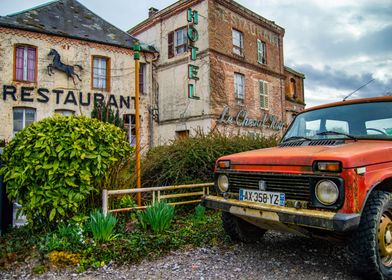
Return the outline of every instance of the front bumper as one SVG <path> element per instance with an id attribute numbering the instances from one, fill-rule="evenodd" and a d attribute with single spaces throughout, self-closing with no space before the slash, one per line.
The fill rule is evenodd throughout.
<path id="1" fill-rule="evenodd" d="M 274 222 L 321 229 L 338 232 L 345 232 L 356 229 L 358 227 L 360 220 L 360 214 L 343 214 L 334 212 L 317 210 L 303 209 L 299 209 L 288 207 L 283 207 L 259 204 L 241 201 L 234 199 L 228 199 L 218 196 L 207 195 L 202 198 L 202 202 L 205 207 L 216 209 L 232 213 L 234 215 L 246 217 L 268 222 Z"/>

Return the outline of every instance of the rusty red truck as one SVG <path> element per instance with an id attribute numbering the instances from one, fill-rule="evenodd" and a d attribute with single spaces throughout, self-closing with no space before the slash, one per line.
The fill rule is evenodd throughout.
<path id="1" fill-rule="evenodd" d="M 340 240 L 347 244 L 349 258 L 356 270 L 373 279 L 392 279 L 392 97 L 386 96 L 333 103 L 308 109 L 297 115 L 276 147 L 245 152 L 221 157 L 216 161 L 215 172 L 215 185 L 216 193 L 203 197 L 204 205 L 211 208 L 222 210 L 222 221 L 224 229 L 231 238 L 247 242 L 257 242 L 267 230 L 279 230 L 307 236 Z"/>

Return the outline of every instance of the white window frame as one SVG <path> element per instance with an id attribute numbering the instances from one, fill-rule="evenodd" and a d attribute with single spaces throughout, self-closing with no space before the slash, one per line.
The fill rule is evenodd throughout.
<path id="1" fill-rule="evenodd" d="M 109 62 L 109 58 L 105 57 L 97 56 L 93 56 L 93 65 L 92 69 L 93 73 L 93 84 L 92 88 L 95 89 L 107 90 L 109 87 L 108 83 L 109 81 L 108 76 L 109 78 L 110 73 L 107 72 L 110 71 L 108 66 Z M 105 67 L 103 67 L 103 62 L 105 62 Z"/>
<path id="2" fill-rule="evenodd" d="M 187 27 L 183 27 L 176 30 L 175 31 L 174 42 L 175 54 L 177 55 L 185 53 L 187 53 L 187 47 L 188 43 L 187 34 Z M 181 41 L 181 37 L 182 35 L 182 39 Z"/>
<path id="3" fill-rule="evenodd" d="M 234 90 L 235 98 L 237 99 L 244 100 L 245 98 L 245 77 L 243 74 L 239 73 L 234 73 Z"/>
<path id="4" fill-rule="evenodd" d="M 262 41 L 258 39 L 257 40 L 257 51 L 258 63 L 262 64 L 266 64 L 266 44 Z"/>
<path id="5" fill-rule="evenodd" d="M 258 88 L 260 101 L 259 104 L 261 109 L 269 109 L 269 103 L 268 88 L 268 84 L 266 81 L 260 80 L 258 82 Z"/>
<path id="6" fill-rule="evenodd" d="M 26 111 L 30 111 L 34 112 L 34 118 L 33 122 L 37 121 L 36 120 L 36 110 L 35 108 L 25 107 L 14 107 L 13 110 L 13 135 L 15 135 L 19 130 L 15 130 L 15 119 L 14 114 L 16 110 L 22 111 L 22 128 L 23 130 L 26 126 Z"/>
<path id="7" fill-rule="evenodd" d="M 232 37 L 233 49 L 233 53 L 237 55 L 243 56 L 243 51 L 244 43 L 243 34 L 241 31 L 234 29 L 232 29 Z M 239 41 L 238 43 L 237 40 L 236 35 L 240 36 L 238 37 Z M 238 44 L 239 43 L 239 46 Z"/>
<path id="8" fill-rule="evenodd" d="M 55 112 L 57 114 L 59 114 L 63 116 L 70 116 L 75 115 L 75 111 L 66 109 L 56 109 Z"/>

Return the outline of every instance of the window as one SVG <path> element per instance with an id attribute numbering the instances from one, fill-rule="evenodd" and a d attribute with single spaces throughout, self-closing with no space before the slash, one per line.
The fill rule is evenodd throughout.
<path id="1" fill-rule="evenodd" d="M 244 99 L 245 85 L 245 76 L 239 73 L 234 73 L 234 81 L 235 97 L 238 99 Z"/>
<path id="2" fill-rule="evenodd" d="M 384 133 L 389 136 L 392 136 L 392 118 L 386 118 L 384 119 L 379 119 L 365 122 L 366 130 L 367 134 L 371 135 L 376 134 Z"/>
<path id="3" fill-rule="evenodd" d="M 290 88 L 292 95 L 292 96 L 295 100 L 297 97 L 297 93 L 296 88 L 297 88 L 296 84 L 296 80 L 293 78 L 291 78 L 290 81 Z"/>
<path id="4" fill-rule="evenodd" d="M 169 33 L 168 36 L 168 58 L 171 58 L 177 55 L 187 52 L 188 47 L 187 28 L 188 27 L 183 27 L 174 31 Z"/>
<path id="5" fill-rule="evenodd" d="M 262 64 L 266 64 L 266 47 L 265 43 L 258 39 L 257 42 L 257 46 L 258 62 Z"/>
<path id="6" fill-rule="evenodd" d="M 93 56 L 93 63 L 92 67 L 93 69 L 92 73 L 93 79 L 92 78 L 93 82 L 92 88 L 95 89 L 99 89 L 109 91 L 110 89 L 110 59 L 106 57 Z"/>
<path id="7" fill-rule="evenodd" d="M 32 108 L 13 108 L 13 132 L 14 134 L 19 131 L 26 127 L 35 121 L 36 115 L 36 110 Z"/>
<path id="8" fill-rule="evenodd" d="M 132 145 L 130 146 L 136 146 L 136 119 L 134 114 L 125 114 L 123 115 L 124 127 L 127 131 L 129 143 Z"/>
<path id="9" fill-rule="evenodd" d="M 189 130 L 183 130 L 181 131 L 176 131 L 176 135 L 177 139 L 185 139 L 189 138 Z"/>
<path id="10" fill-rule="evenodd" d="M 37 65 L 37 51 L 36 47 L 20 45 L 16 45 L 15 48 L 15 80 L 20 81 L 25 81 L 34 82 L 36 81 Z"/>
<path id="11" fill-rule="evenodd" d="M 65 116 L 71 116 L 75 114 L 75 111 L 71 110 L 62 109 L 59 109 L 55 110 L 55 113 L 58 114 Z"/>
<path id="12" fill-rule="evenodd" d="M 146 94 L 146 80 L 145 82 L 146 74 L 146 64 L 144 63 L 140 63 L 139 76 L 139 90 L 140 94 Z"/>
<path id="13" fill-rule="evenodd" d="M 233 29 L 232 31 L 233 47 L 233 53 L 237 54 L 242 56 L 243 54 L 243 33 L 237 30 Z"/>
<path id="14" fill-rule="evenodd" d="M 260 80 L 259 83 L 259 88 L 260 104 L 260 108 L 264 109 L 268 109 L 268 91 L 267 82 Z"/>

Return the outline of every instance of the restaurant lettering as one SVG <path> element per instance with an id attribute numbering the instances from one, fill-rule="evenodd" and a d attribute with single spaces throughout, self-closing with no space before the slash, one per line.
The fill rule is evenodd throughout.
<path id="1" fill-rule="evenodd" d="M 3 85 L 2 97 L 3 101 L 11 100 L 15 101 L 19 100 L 23 102 L 29 102 L 48 103 L 51 99 L 55 100 L 56 104 L 61 104 L 63 105 L 72 104 L 76 106 L 90 106 L 91 104 L 103 102 L 106 96 L 108 99 L 108 104 L 116 108 L 125 108 L 130 109 L 130 96 L 112 95 L 105 95 L 101 93 L 89 93 L 78 91 L 58 89 L 54 89 L 50 90 L 46 88 L 22 87 L 18 88 L 12 85 Z"/>
<path id="2" fill-rule="evenodd" d="M 275 130 L 281 130 L 285 126 L 284 122 L 278 120 L 276 116 L 266 113 L 259 119 L 253 119 L 249 118 L 249 114 L 246 110 L 242 110 L 238 112 L 235 116 L 231 116 L 229 107 L 225 106 L 223 111 L 218 121 L 218 123 L 224 124 L 235 125 L 242 127 L 252 127 L 261 128 L 266 127 Z"/>

